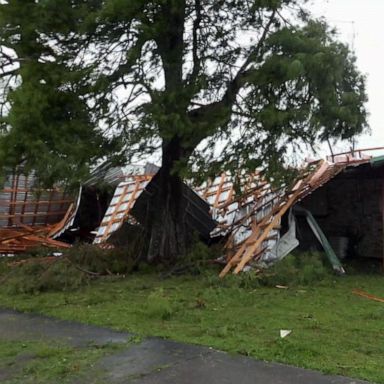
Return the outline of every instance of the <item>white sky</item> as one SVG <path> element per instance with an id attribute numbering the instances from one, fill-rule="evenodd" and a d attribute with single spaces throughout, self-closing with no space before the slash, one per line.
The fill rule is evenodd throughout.
<path id="1" fill-rule="evenodd" d="M 357 64 L 361 72 L 367 76 L 367 92 L 369 99 L 367 106 L 370 114 L 369 118 L 369 122 L 372 132 L 371 136 L 366 135 L 359 138 L 357 147 L 362 148 L 384 146 L 384 21 L 383 17 L 384 13 L 384 0 L 312 0 L 312 5 L 309 9 L 316 15 L 325 17 L 330 25 L 334 26 L 339 30 L 341 40 L 354 47 L 357 58 Z"/>

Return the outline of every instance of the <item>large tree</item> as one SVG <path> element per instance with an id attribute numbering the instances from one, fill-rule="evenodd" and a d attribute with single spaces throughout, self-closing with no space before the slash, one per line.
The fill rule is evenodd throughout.
<path id="1" fill-rule="evenodd" d="M 0 97 L 1 107 L 0 126 L 2 133 L 0 144 L 0 164 L 28 172 L 32 170 L 38 174 L 40 182 L 48 186 L 57 181 L 67 184 L 78 184 L 88 173 L 89 166 L 102 155 L 111 144 L 95 121 L 95 115 L 87 101 L 90 71 L 80 63 L 83 46 L 80 35 L 73 36 L 78 32 L 78 23 L 85 21 L 85 16 L 91 8 L 92 2 L 78 1 L 75 7 L 70 1 L 59 5 L 51 1 L 19 0 L 11 0 L 0 6 L 0 82 L 1 92 Z"/>
<path id="2" fill-rule="evenodd" d="M 161 152 L 162 164 L 158 177 L 159 191 L 153 200 L 146 225 L 150 238 L 148 256 L 172 259 L 185 252 L 188 234 L 183 221 L 185 204 L 181 192 L 181 180 L 186 170 L 253 169 L 262 166 L 272 170 L 283 166 L 288 154 L 303 143 L 310 145 L 333 138 L 348 139 L 366 129 L 364 77 L 356 69 L 355 58 L 346 45 L 337 41 L 336 34 L 323 20 L 314 20 L 303 8 L 305 1 L 295 0 L 144 0 L 65 1 L 41 0 L 32 2 L 37 10 L 42 7 L 53 12 L 65 3 L 63 14 L 70 14 L 75 21 L 69 31 L 60 31 L 60 38 L 54 38 L 48 31 L 57 28 L 53 21 L 43 28 L 36 22 L 31 29 L 39 41 L 54 51 L 57 64 L 64 55 L 67 64 L 76 65 L 76 73 L 85 73 L 86 93 L 81 94 L 85 115 L 87 108 L 92 108 L 102 125 L 111 128 L 115 135 L 125 140 L 126 155 L 151 153 L 157 150 Z M 18 128 L 17 119 L 25 117 L 28 109 L 15 108 L 15 95 L 7 96 L 12 108 L 6 122 L 9 133 L 2 138 L 5 144 L 14 129 L 28 131 L 27 125 Z M 1 6 L 0 19 L 12 5 L 25 2 L 8 0 Z M 79 78 L 65 80 L 74 86 L 69 97 L 80 97 L 76 85 Z M 38 87 L 26 77 L 20 87 Z M 52 120 L 49 129 L 50 134 L 59 130 Z M 10 16 L 11 23 L 28 24 L 27 20 L 17 21 Z M 43 136 L 42 131 L 32 134 L 35 139 Z M 78 61 L 78 52 L 82 52 L 84 60 Z M 39 119 L 40 111 L 33 119 Z M 66 117 L 61 120 L 65 127 Z"/>

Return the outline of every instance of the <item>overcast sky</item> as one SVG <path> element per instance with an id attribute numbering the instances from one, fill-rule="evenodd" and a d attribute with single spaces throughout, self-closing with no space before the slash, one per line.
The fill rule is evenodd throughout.
<path id="1" fill-rule="evenodd" d="M 340 39 L 354 47 L 357 58 L 357 64 L 359 68 L 367 77 L 368 109 L 370 113 L 369 121 L 372 132 L 371 136 L 366 135 L 360 138 L 357 145 L 361 148 L 380 146 L 384 146 L 384 21 L 383 17 L 384 13 L 384 0 L 312 0 L 312 5 L 310 8 L 314 14 L 324 16 L 330 24 L 338 29 L 340 34 Z"/>

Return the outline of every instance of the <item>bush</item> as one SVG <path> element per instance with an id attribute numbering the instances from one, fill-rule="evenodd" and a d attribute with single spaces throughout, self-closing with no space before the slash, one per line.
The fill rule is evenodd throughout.
<path id="1" fill-rule="evenodd" d="M 62 259 L 48 263 L 42 263 L 33 261 L 12 267 L 5 279 L 5 288 L 11 293 L 36 293 L 46 291 L 63 291 L 76 288 L 89 282 L 91 278 L 74 267 L 74 266 Z"/>
<path id="2" fill-rule="evenodd" d="M 294 255 L 289 255 L 282 260 L 258 275 L 259 284 L 266 286 L 285 285 L 308 285 L 315 284 L 331 276 L 332 272 L 331 268 L 326 266 L 323 254 L 319 253 L 298 253 Z"/>
<path id="3" fill-rule="evenodd" d="M 133 257 L 129 254 L 129 250 L 121 249 L 110 249 L 106 250 L 92 245 L 79 245 L 64 251 L 62 256 L 52 259 L 47 257 L 47 249 L 35 250 L 29 254 L 23 256 L 21 261 L 19 256 L 11 259 L 7 258 L 0 261 L 0 272 L 1 280 L 4 284 L 6 289 L 12 293 L 34 293 L 46 291 L 62 291 L 74 289 L 86 284 L 89 284 L 91 280 L 104 275 L 125 275 L 131 272 L 135 264 Z"/>
<path id="4" fill-rule="evenodd" d="M 71 248 L 65 251 L 64 256 L 68 258 L 72 263 L 87 271 L 97 274 L 105 275 L 106 274 L 115 274 L 124 275 L 130 273 L 136 264 L 135 255 L 132 255 L 129 247 L 123 248 L 103 249 L 93 245 L 83 244 Z"/>
<path id="5" fill-rule="evenodd" d="M 199 275 L 206 271 L 212 263 L 212 261 L 222 255 L 222 246 L 219 244 L 215 244 L 210 246 L 195 238 L 184 256 L 180 258 L 170 266 L 165 266 L 167 269 L 162 273 L 162 277 L 168 277 L 176 275 Z"/>
<path id="6" fill-rule="evenodd" d="M 263 286 L 273 287 L 277 285 L 292 286 L 316 284 L 332 276 L 332 272 L 331 268 L 327 266 L 328 262 L 324 260 L 323 254 L 319 253 L 298 253 L 294 255 L 289 255 L 269 268 L 262 270 L 253 269 L 247 272 L 241 273 L 237 275 L 229 274 L 222 280 L 217 276 L 213 276 L 208 279 L 209 285 L 218 285 L 224 288 L 226 287 L 231 288 L 237 287 L 247 289 L 252 289 Z"/>

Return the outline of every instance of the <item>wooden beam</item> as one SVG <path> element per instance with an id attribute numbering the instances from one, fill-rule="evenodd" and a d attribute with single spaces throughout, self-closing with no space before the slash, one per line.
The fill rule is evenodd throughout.
<path id="1" fill-rule="evenodd" d="M 278 222 L 285 213 L 294 203 L 301 192 L 301 188 L 298 188 L 291 196 L 283 206 L 279 212 L 278 212 L 270 223 L 263 231 L 261 235 L 253 245 L 249 247 L 244 255 L 241 259 L 234 271 L 235 274 L 238 274 L 244 267 L 253 257 L 253 254 L 257 248 L 261 246 L 262 242 L 268 237 L 270 232 L 278 223 Z"/>
<path id="2" fill-rule="evenodd" d="M 218 206 L 218 205 L 222 191 L 223 186 L 226 178 L 226 174 L 224 172 L 221 176 L 220 183 L 219 183 L 215 199 L 213 206 L 215 208 L 219 207 Z"/>
<path id="3" fill-rule="evenodd" d="M 68 219 L 72 213 L 73 207 L 74 209 L 74 204 L 72 203 L 67 210 L 63 219 L 54 225 L 49 232 L 47 236 L 47 237 L 51 237 L 53 236 L 63 228 L 66 224 L 68 220 Z"/>

